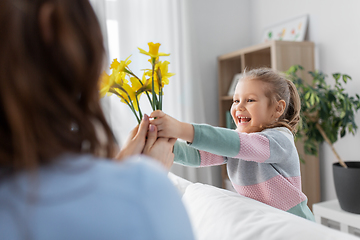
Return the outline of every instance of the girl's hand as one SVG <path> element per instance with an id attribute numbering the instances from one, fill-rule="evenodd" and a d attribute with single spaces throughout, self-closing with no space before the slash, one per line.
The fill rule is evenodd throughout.
<path id="1" fill-rule="evenodd" d="M 149 129 L 148 136 L 143 152 L 143 154 L 144 154 L 158 160 L 168 171 L 172 165 L 174 160 L 173 147 L 176 141 L 176 138 L 164 138 L 162 137 L 158 138 L 157 129 L 158 128 L 154 125 L 149 125 Z"/>
<path id="2" fill-rule="evenodd" d="M 156 126 L 158 130 L 158 137 L 175 138 L 179 138 L 184 140 L 188 142 L 192 142 L 194 137 L 194 129 L 192 125 L 192 124 L 181 122 L 171 117 L 160 110 L 155 110 L 157 111 L 152 112 L 150 116 L 153 120 L 150 120 L 150 124 L 152 124 Z"/>
<path id="3" fill-rule="evenodd" d="M 115 158 L 117 161 L 130 156 L 142 153 L 143 149 L 145 145 L 145 141 L 148 129 L 149 123 L 149 117 L 145 114 L 140 124 L 135 127 L 130 133 L 130 135 L 124 145 L 121 149 L 119 153 Z"/>

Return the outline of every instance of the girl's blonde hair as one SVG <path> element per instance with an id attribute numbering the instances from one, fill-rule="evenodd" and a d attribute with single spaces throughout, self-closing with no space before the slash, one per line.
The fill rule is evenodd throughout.
<path id="1" fill-rule="evenodd" d="M 270 68 L 258 68 L 247 71 L 245 70 L 242 77 L 240 81 L 245 79 L 250 80 L 255 80 L 260 81 L 266 84 L 267 86 L 265 89 L 265 94 L 270 100 L 269 104 L 271 105 L 281 100 L 285 100 L 286 106 L 284 112 L 278 119 L 275 123 L 266 126 L 263 128 L 286 127 L 295 134 L 297 130 L 297 126 L 300 119 L 300 115 L 301 103 L 300 98 L 295 85 L 282 73 Z"/>

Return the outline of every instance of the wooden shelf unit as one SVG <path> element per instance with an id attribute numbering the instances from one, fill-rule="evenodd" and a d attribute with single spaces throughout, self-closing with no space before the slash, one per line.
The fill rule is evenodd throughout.
<path id="1" fill-rule="evenodd" d="M 314 43 L 305 41 L 303 42 L 281 41 L 270 41 L 268 42 L 252 46 L 219 56 L 218 59 L 218 82 L 219 104 L 219 127 L 226 127 L 226 111 L 230 110 L 232 103 L 232 96 L 227 95 L 230 85 L 235 74 L 258 67 L 269 67 L 281 71 L 287 71 L 292 65 L 299 64 L 306 69 L 298 75 L 310 83 L 311 79 L 307 71 L 314 71 Z M 302 186 L 303 191 L 308 197 L 308 204 L 311 209 L 313 204 L 320 201 L 320 188 L 319 161 L 318 157 L 310 156 L 303 156 L 303 150 L 302 143 L 298 142 L 296 144 L 299 152 L 305 160 L 305 164 L 301 164 Z M 223 177 L 223 187 L 225 186 L 224 181 L 228 178 L 225 165 L 222 169 Z"/>

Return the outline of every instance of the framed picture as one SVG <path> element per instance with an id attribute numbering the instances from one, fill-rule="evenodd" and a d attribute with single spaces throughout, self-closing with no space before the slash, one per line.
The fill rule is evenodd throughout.
<path id="1" fill-rule="evenodd" d="M 305 39 L 306 32 L 308 23 L 308 15 L 303 15 L 298 17 L 297 17 L 271 26 L 266 28 L 264 31 L 262 38 L 262 42 L 266 42 L 272 40 L 296 41 L 304 41 Z"/>
<path id="2" fill-rule="evenodd" d="M 232 81 L 228 91 L 228 96 L 232 96 L 234 94 L 236 86 L 238 82 L 242 75 L 241 73 L 236 73 L 238 74 L 235 74 Z"/>

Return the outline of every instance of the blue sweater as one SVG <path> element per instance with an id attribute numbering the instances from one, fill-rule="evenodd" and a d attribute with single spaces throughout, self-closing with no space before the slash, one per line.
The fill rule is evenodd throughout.
<path id="1" fill-rule="evenodd" d="M 69 155 L 57 159 L 57 162 L 49 166 L 43 167 L 35 175 L 19 174 L 0 183 L 0 240 L 21 239 L 54 240 L 87 239 L 125 239 L 129 240 L 150 239 L 164 240 L 175 239 L 194 239 L 189 219 L 177 191 L 168 179 L 165 171 L 154 161 L 144 156 L 136 156 L 119 163 L 86 155 L 77 156 Z"/>

